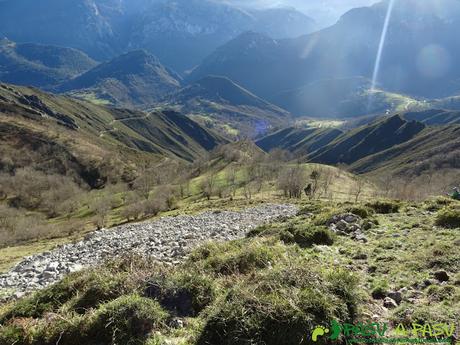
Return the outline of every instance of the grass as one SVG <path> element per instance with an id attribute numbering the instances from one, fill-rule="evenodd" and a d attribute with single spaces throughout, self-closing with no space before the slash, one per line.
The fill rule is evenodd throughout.
<path id="1" fill-rule="evenodd" d="M 426 212 L 426 203 L 399 203 L 399 213 L 376 213 L 367 205 L 311 201 L 303 204 L 298 216 L 278 221 L 251 231 L 245 239 L 222 243 L 206 243 L 195 250 L 186 261 L 176 267 L 167 267 L 140 258 L 128 258 L 72 275 L 55 285 L 17 302 L 0 307 L 0 319 L 4 326 L 0 331 L 0 340 L 6 343 L 15 341 L 19 344 L 55 344 L 61 334 L 65 344 L 128 343 L 155 345 L 171 343 L 184 345 L 213 344 L 312 344 L 309 333 L 317 325 L 328 326 L 331 319 L 351 323 L 368 320 L 370 315 L 377 315 L 378 322 L 389 322 L 390 328 L 399 324 L 453 322 L 460 316 L 460 274 L 459 234 L 455 229 L 435 227 L 436 213 Z M 374 226 L 365 232 L 368 242 L 364 245 L 345 236 L 334 236 L 316 222 L 344 211 L 358 213 L 374 222 Z M 402 301 L 396 309 L 382 310 L 383 298 L 398 290 L 402 291 Z M 433 280 L 433 273 L 442 269 L 451 277 L 445 286 Z M 183 327 L 174 326 L 179 319 Z M 431 281 L 430 286 L 424 285 L 427 280 Z"/>
<path id="2" fill-rule="evenodd" d="M 446 207 L 438 211 L 436 218 L 436 224 L 443 227 L 448 228 L 460 228 L 460 208 L 448 207 Z"/>

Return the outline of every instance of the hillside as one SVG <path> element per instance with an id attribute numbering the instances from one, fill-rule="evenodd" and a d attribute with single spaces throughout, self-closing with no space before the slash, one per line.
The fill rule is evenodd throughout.
<path id="1" fill-rule="evenodd" d="M 460 124 L 460 111 L 451 110 L 435 109 L 429 109 L 429 110 L 414 112 L 407 112 L 403 114 L 403 117 L 408 120 L 412 120 L 424 123 L 429 126 L 437 125 Z"/>
<path id="2" fill-rule="evenodd" d="M 268 152 L 276 148 L 287 150 L 297 155 L 303 155 L 304 156 L 310 153 L 318 150 L 332 142 L 339 136 L 343 134 L 342 130 L 325 128 L 326 129 L 316 128 L 309 128 L 301 129 L 303 128 L 288 127 L 290 128 L 283 129 L 269 135 L 257 141 L 256 144 L 265 151 Z"/>
<path id="3" fill-rule="evenodd" d="M 172 93 L 179 88 L 180 84 L 173 72 L 164 67 L 156 57 L 140 50 L 127 53 L 99 65 L 85 73 L 65 83 L 59 88 L 61 92 L 67 92 L 73 96 L 98 102 L 105 102 L 117 106 L 134 107 L 146 107 L 153 104 L 168 93 Z"/>
<path id="4" fill-rule="evenodd" d="M 47 89 L 51 89 L 60 83 L 87 71 L 98 64 L 82 52 L 75 49 L 29 43 L 19 44 L 5 38 L 0 40 L 0 81 L 22 85 L 39 87 Z"/>
<path id="5" fill-rule="evenodd" d="M 0 91 L 0 106 L 2 129 L 2 142 L 6 151 L 4 158 L 9 157 L 15 162 L 18 158 L 13 154 L 16 149 L 29 149 L 35 145 L 33 137 L 47 147 L 54 146 L 68 152 L 68 157 L 80 157 L 84 162 L 78 162 L 77 158 L 70 158 L 86 171 L 105 160 L 104 156 L 110 157 L 114 155 L 123 162 L 117 170 L 142 156 L 142 152 L 193 160 L 223 141 L 184 116 L 173 112 L 154 112 L 146 113 L 130 110 L 107 108 L 65 97 L 47 94 L 34 89 L 24 88 L 1 84 Z M 46 152 L 37 149 L 33 149 L 36 156 Z M 83 171 L 78 174 L 84 176 Z"/>
<path id="6" fill-rule="evenodd" d="M 328 164 L 333 164 L 342 163 L 349 164 L 357 161 L 360 159 L 387 149 L 391 147 L 408 141 L 414 137 L 424 129 L 426 125 L 413 121 L 407 121 L 397 115 L 375 121 L 377 122 L 349 131 L 343 134 L 327 145 L 308 155 L 308 159 L 317 162 Z"/>
<path id="7" fill-rule="evenodd" d="M 209 344 L 242 345 L 249 339 L 255 344 L 279 345 L 326 344 L 339 340 L 398 342 L 402 335 L 413 342 L 453 341 L 459 312 L 459 273 L 458 231 L 459 203 L 441 198 L 421 203 L 401 203 L 378 200 L 366 203 L 301 202 L 296 216 L 293 205 L 270 205 L 230 212 L 222 209 L 197 215 L 172 217 L 100 232 L 82 242 L 52 251 L 46 256 L 34 256 L 16 266 L 15 271 L 4 276 L 2 281 L 18 281 L 27 274 L 36 276 L 47 267 L 52 267 L 54 257 L 81 256 L 77 248 L 90 252 L 92 258 L 96 252 L 117 250 L 137 236 L 144 236 L 147 240 L 136 244 L 135 248 L 152 246 L 151 257 L 126 256 L 100 264 L 94 264 L 80 272 L 72 273 L 57 283 L 33 294 L 7 304 L 0 309 L 0 320 L 5 326 L 0 329 L 0 341 L 6 344 L 104 344 L 116 343 L 205 345 Z M 356 324 L 370 315 L 374 316 L 372 336 L 360 331 L 345 333 L 339 325 Z M 433 339 L 433 332 L 412 331 L 412 324 L 422 325 L 428 317 L 432 323 L 448 325 Z M 337 329 L 314 341 L 318 324 Z M 61 270 L 60 266 L 55 270 L 48 269 L 47 280 L 55 280 Z M 146 236 L 152 232 L 163 235 L 153 248 L 153 240 Z M 448 214 L 454 214 L 457 223 L 444 222 Z M 200 238 L 193 226 L 199 225 L 206 236 Z M 178 232 L 192 239 L 182 242 Z M 185 259 L 172 266 L 167 264 L 180 258 Z"/>
<path id="8" fill-rule="evenodd" d="M 460 146 L 460 125 L 449 125 L 447 126 L 439 126 L 426 128 L 410 140 L 407 141 L 383 151 L 357 161 L 350 166 L 352 170 L 359 173 L 371 172 L 376 175 L 380 173 L 385 174 L 392 172 L 396 174 L 408 176 L 418 176 L 424 174 L 431 174 L 442 171 L 452 170 L 455 172 L 460 167 L 458 158 Z"/>
<path id="9" fill-rule="evenodd" d="M 282 92 L 274 96 L 274 103 L 283 107 L 298 116 L 306 116 L 320 118 L 345 118 L 358 117 L 371 114 L 379 114 L 412 110 L 419 110 L 427 108 L 427 104 L 420 100 L 406 95 L 390 92 L 380 89 L 371 90 L 371 80 L 361 77 L 348 77 L 350 78 L 325 79 L 312 82 L 307 85 L 297 89 Z"/>
<path id="10" fill-rule="evenodd" d="M 258 97 L 224 77 L 209 76 L 183 88 L 177 92 L 166 97 L 163 101 L 165 105 L 174 107 L 183 113 L 206 126 L 217 130 L 221 133 L 231 138 L 240 137 L 256 137 L 264 134 L 274 127 L 285 125 L 290 119 L 290 113 Z"/>

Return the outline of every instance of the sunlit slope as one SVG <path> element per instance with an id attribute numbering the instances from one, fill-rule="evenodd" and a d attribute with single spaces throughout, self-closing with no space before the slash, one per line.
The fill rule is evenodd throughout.
<path id="1" fill-rule="evenodd" d="M 217 130 L 221 133 L 231 138 L 240 137 L 256 137 L 267 133 L 274 128 L 280 127 L 287 124 L 291 119 L 291 114 L 285 110 L 278 107 L 257 96 L 225 77 L 213 76 L 208 76 L 166 97 L 163 101 L 164 106 L 171 106 L 206 126 Z"/>

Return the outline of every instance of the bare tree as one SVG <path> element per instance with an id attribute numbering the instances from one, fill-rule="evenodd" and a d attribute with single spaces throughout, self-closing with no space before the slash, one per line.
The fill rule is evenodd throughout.
<path id="1" fill-rule="evenodd" d="M 310 175 L 310 179 L 312 180 L 312 185 L 311 192 L 312 197 L 313 199 L 316 195 L 318 190 L 319 182 L 319 181 L 321 177 L 321 172 L 318 170 L 313 170 Z"/>
<path id="2" fill-rule="evenodd" d="M 302 191 L 305 181 L 305 175 L 304 170 L 300 165 L 293 167 L 289 167 L 282 170 L 278 178 L 278 186 L 283 192 L 285 197 L 294 198 L 301 198 Z"/>
<path id="3" fill-rule="evenodd" d="M 335 175 L 334 171 L 331 169 L 326 168 L 323 172 L 322 175 L 323 177 L 322 182 L 322 186 L 324 194 L 327 198 L 329 191 L 330 187 L 334 181 Z"/>
<path id="4" fill-rule="evenodd" d="M 229 189 L 232 196 L 233 197 L 235 197 L 237 188 L 237 169 L 234 165 L 230 165 L 226 172 L 225 178 L 226 176 L 226 183 Z"/>
<path id="5" fill-rule="evenodd" d="M 210 200 L 213 195 L 214 194 L 217 180 L 217 175 L 215 172 L 211 172 L 205 176 L 202 181 L 200 185 L 201 192 L 202 192 L 205 197 L 209 200 Z"/>
<path id="6" fill-rule="evenodd" d="M 354 184 L 352 191 L 351 192 L 353 196 L 354 194 L 355 199 L 355 203 L 357 203 L 364 189 L 365 184 L 365 180 L 361 178 L 357 177 Z"/>

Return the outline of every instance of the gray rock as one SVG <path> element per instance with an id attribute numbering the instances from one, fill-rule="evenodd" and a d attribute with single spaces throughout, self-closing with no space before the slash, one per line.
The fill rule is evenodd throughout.
<path id="1" fill-rule="evenodd" d="M 397 305 L 396 301 L 389 297 L 385 297 L 384 301 L 383 302 L 383 306 L 388 309 L 392 309 L 398 307 L 398 303 Z"/>
<path id="2" fill-rule="evenodd" d="M 65 274 L 81 270 L 86 267 L 98 265 L 106 259 L 124 256 L 129 253 L 149 256 L 156 260 L 172 264 L 177 264 L 186 257 L 189 251 L 198 245 L 206 241 L 212 240 L 223 241 L 243 238 L 248 230 L 281 217 L 292 217 L 298 212 L 297 207 L 293 205 L 283 205 L 265 204 L 260 206 L 236 212 L 225 211 L 219 212 L 206 212 L 195 216 L 184 215 L 173 217 L 163 217 L 153 221 L 131 224 L 127 224 L 111 229 L 103 229 L 92 233 L 79 242 L 60 246 L 51 251 L 25 258 L 9 272 L 0 276 L 0 289 L 11 296 L 7 291 L 16 291 L 20 293 L 25 293 L 49 286 L 63 278 Z"/>
<path id="3" fill-rule="evenodd" d="M 399 305 L 401 303 L 402 299 L 402 293 L 399 291 L 391 291 L 388 293 L 388 297 L 392 299 Z"/>
<path id="4" fill-rule="evenodd" d="M 450 278 L 447 272 L 443 270 L 442 270 L 434 273 L 433 276 L 440 282 L 445 282 L 449 281 L 449 277 Z"/>

